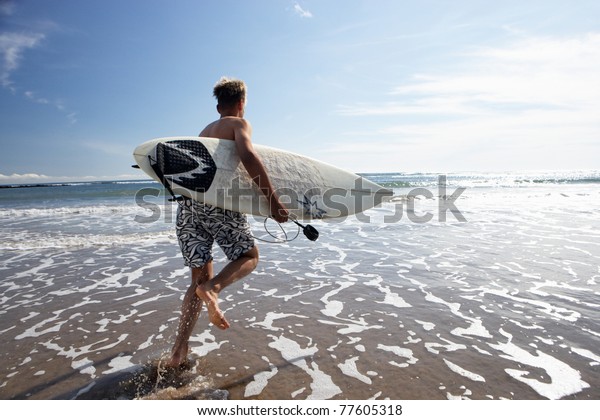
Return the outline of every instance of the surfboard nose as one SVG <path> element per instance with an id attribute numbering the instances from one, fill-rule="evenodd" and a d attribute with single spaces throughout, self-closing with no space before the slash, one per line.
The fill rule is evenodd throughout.
<path id="1" fill-rule="evenodd" d="M 375 191 L 374 194 L 374 202 L 375 206 L 376 206 L 384 202 L 388 201 L 392 198 L 394 194 L 393 191 L 382 187 L 380 189 Z"/>
<path id="2" fill-rule="evenodd" d="M 378 184 L 363 177 L 360 177 L 360 183 L 361 187 L 366 190 L 370 190 L 371 194 L 376 197 L 380 197 L 379 199 L 379 203 L 387 197 L 391 198 L 394 194 L 393 191 Z"/>
<path id="3" fill-rule="evenodd" d="M 384 197 L 382 198 L 389 197 L 391 198 L 394 194 L 392 190 L 382 187 L 374 193 L 376 195 Z"/>

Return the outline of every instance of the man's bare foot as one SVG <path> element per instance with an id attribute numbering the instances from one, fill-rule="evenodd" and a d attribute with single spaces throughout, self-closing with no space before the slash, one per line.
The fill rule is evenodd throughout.
<path id="1" fill-rule="evenodd" d="M 164 364 L 164 368 L 175 369 L 187 366 L 188 362 L 187 358 L 188 352 L 188 347 L 187 345 L 182 348 L 178 349 L 173 349 L 171 356 L 167 362 Z"/>
<path id="2" fill-rule="evenodd" d="M 216 294 L 212 291 L 206 291 L 199 285 L 196 289 L 196 294 L 199 298 L 205 302 L 208 310 L 210 322 L 219 328 L 224 330 L 230 327 L 230 325 L 221 311 L 218 305 L 218 298 Z"/>

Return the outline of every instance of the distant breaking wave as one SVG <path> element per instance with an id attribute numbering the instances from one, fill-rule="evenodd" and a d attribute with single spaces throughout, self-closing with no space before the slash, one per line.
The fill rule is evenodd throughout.
<path id="1" fill-rule="evenodd" d="M 567 171 L 557 172 L 516 172 L 494 173 L 475 172 L 451 173 L 364 173 L 363 176 L 387 188 L 437 187 L 440 181 L 440 177 L 445 177 L 447 186 L 474 188 L 481 187 L 523 187 L 539 185 L 594 184 L 600 183 L 600 171 Z"/>
<path id="2" fill-rule="evenodd" d="M 93 181 L 71 182 L 61 182 L 39 183 L 25 183 L 21 184 L 17 183 L 0 185 L 0 188 L 32 188 L 55 187 L 71 187 L 91 185 L 118 185 L 141 184 L 153 184 L 160 185 L 156 181 L 152 180 L 117 180 L 113 181 Z"/>

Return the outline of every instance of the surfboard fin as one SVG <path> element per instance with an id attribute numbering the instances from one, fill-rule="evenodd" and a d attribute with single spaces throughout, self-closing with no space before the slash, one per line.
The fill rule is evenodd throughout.
<path id="1" fill-rule="evenodd" d="M 140 169 L 140 166 L 136 164 L 135 165 L 131 165 L 131 167 L 136 169 Z"/>
<path id="2" fill-rule="evenodd" d="M 162 184 L 170 194 L 172 198 L 168 199 L 169 202 L 173 202 L 175 201 L 179 202 L 183 200 L 183 196 L 179 195 L 179 196 L 175 195 L 169 183 L 158 162 L 149 155 L 148 158 L 151 164 L 152 168 L 159 178 Z"/>

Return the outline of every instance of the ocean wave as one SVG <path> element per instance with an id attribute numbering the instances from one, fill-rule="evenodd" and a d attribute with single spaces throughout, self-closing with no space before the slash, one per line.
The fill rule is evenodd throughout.
<path id="1" fill-rule="evenodd" d="M 56 233 L 34 232 L 20 232 L 19 234 L 10 236 L 4 234 L 0 246 L 0 250 L 5 251 L 22 251 L 52 249 L 66 249 L 100 247 L 118 247 L 134 245 L 138 248 L 163 243 L 176 243 L 176 238 L 174 230 L 170 229 L 157 232 L 148 232 L 124 234 L 76 234 Z"/>
<path id="2" fill-rule="evenodd" d="M 142 184 L 155 184 L 159 185 L 156 181 L 152 180 L 114 180 L 110 181 L 80 181 L 58 182 L 42 182 L 24 183 L 6 184 L 0 185 L 0 188 L 28 188 L 51 187 L 74 187 L 96 185 L 119 185 Z"/>
<path id="3" fill-rule="evenodd" d="M 0 219 L 5 219 L 14 220 L 26 218 L 53 217 L 60 216 L 64 217 L 77 215 L 110 216 L 118 214 L 123 215 L 135 215 L 144 211 L 140 207 L 128 205 L 95 205 L 93 206 L 54 207 L 30 208 L 0 208 Z"/>
<path id="4" fill-rule="evenodd" d="M 494 187 L 503 188 L 545 185 L 600 184 L 600 171 L 593 171 L 568 171 L 534 172 L 530 171 L 518 172 L 489 173 L 477 172 L 431 173 L 366 173 L 362 176 L 387 188 L 402 188 L 437 187 L 441 182 L 445 182 L 448 186 L 459 186 L 471 188 L 484 187 Z"/>

